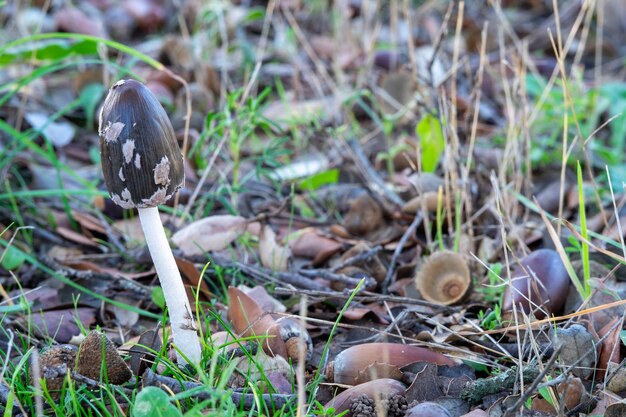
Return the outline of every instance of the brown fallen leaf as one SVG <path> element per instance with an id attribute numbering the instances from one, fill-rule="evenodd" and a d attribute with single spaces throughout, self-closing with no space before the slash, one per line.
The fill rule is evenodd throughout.
<path id="1" fill-rule="evenodd" d="M 556 387 L 560 397 L 560 401 L 565 403 L 565 411 L 571 410 L 575 407 L 580 404 L 586 392 L 585 388 L 580 378 L 569 378 L 568 380 L 560 384 Z M 543 398 L 538 396 L 533 399 L 531 409 L 551 414 L 558 412 L 557 408 L 549 403 Z"/>
<path id="2" fill-rule="evenodd" d="M 102 22 L 88 16 L 78 8 L 72 7 L 64 7 L 56 13 L 55 19 L 60 31 L 74 33 L 79 33 L 101 38 L 108 38 Z"/>
<path id="3" fill-rule="evenodd" d="M 298 231 L 297 237 L 289 240 L 289 246 L 294 256 L 313 259 L 313 265 L 318 265 L 326 261 L 340 250 L 343 244 L 335 240 L 321 235 L 313 228 L 307 228 L 302 230 Z"/>
<path id="4" fill-rule="evenodd" d="M 227 317 L 231 322 L 235 331 L 243 337 L 257 336 L 262 344 L 263 348 L 268 354 L 273 355 L 287 356 L 285 343 L 280 336 L 280 330 L 278 324 L 271 315 L 261 309 L 254 299 L 250 297 L 242 291 L 233 287 L 229 287 L 228 293 L 229 299 L 229 305 Z"/>
<path id="5" fill-rule="evenodd" d="M 202 296 L 206 297 L 207 300 L 217 298 L 210 290 L 207 283 L 203 280 L 200 272 L 193 263 L 182 258 L 175 257 L 176 264 L 185 279 L 188 281 L 189 285 L 185 285 L 189 288 L 188 293 L 192 306 L 196 301 L 192 298 L 199 289 Z"/>
<path id="6" fill-rule="evenodd" d="M 286 308 L 284 304 L 277 300 L 268 293 L 265 287 L 259 285 L 252 288 L 247 288 L 237 287 L 246 293 L 250 297 L 254 299 L 255 301 L 263 311 L 281 313 L 285 312 Z"/>
<path id="7" fill-rule="evenodd" d="M 246 219 L 240 216 L 226 215 L 213 215 L 194 222 L 177 231 L 172 237 L 172 242 L 179 247 L 186 256 L 199 255 L 205 252 L 222 250 L 226 248 L 246 230 Z"/>
<path id="8" fill-rule="evenodd" d="M 83 234 L 76 232 L 68 228 L 62 227 L 57 227 L 56 232 L 60 235 L 66 239 L 79 244 L 92 247 L 98 247 L 101 246 L 92 239 L 93 238 L 88 237 Z"/>
<path id="9" fill-rule="evenodd" d="M 160 352 L 162 348 L 162 336 L 160 333 L 153 330 L 149 330 L 126 342 L 120 349 L 120 351 L 127 351 L 130 356 L 129 366 L 134 375 L 142 375 L 146 368 L 150 367 L 154 364 L 156 357 L 153 352 Z"/>
<path id="10" fill-rule="evenodd" d="M 31 330 L 36 337 L 41 338 L 51 338 L 60 343 L 67 343 L 75 336 L 81 334 L 81 328 L 86 328 L 95 323 L 96 319 L 96 309 L 85 307 L 78 307 L 69 309 L 45 311 L 40 313 L 35 312 L 27 317 L 19 318 L 15 323 L 24 328 L 28 328 L 29 324 Z M 81 327 L 77 326 L 77 320 L 81 322 Z"/>

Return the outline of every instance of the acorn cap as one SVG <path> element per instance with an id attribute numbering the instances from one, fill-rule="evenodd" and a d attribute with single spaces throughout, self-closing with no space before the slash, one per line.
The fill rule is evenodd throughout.
<path id="1" fill-rule="evenodd" d="M 471 285 L 471 276 L 467 263 L 463 257 L 457 253 L 449 251 L 444 251 L 431 254 L 421 268 L 416 277 L 416 285 L 423 298 L 431 302 L 443 305 L 449 305 L 462 300 L 467 293 Z"/>
<path id="2" fill-rule="evenodd" d="M 184 183 L 183 159 L 170 121 L 165 111 L 155 96 L 141 83 L 135 80 L 120 80 L 111 87 L 102 107 L 99 130 L 102 168 L 105 183 L 113 201 L 125 209 L 153 207 L 166 202 Z"/>

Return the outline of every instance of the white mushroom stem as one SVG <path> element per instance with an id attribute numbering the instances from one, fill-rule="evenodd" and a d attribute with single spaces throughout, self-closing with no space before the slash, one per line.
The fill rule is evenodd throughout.
<path id="1" fill-rule="evenodd" d="M 148 247 L 156 269 L 169 313 L 174 344 L 192 364 L 199 364 L 201 357 L 201 347 L 197 332 L 197 327 L 194 318 L 195 314 L 191 309 L 182 279 L 164 231 L 157 207 L 138 208 L 139 217 Z M 177 350 L 177 357 L 179 364 L 188 363 Z"/>

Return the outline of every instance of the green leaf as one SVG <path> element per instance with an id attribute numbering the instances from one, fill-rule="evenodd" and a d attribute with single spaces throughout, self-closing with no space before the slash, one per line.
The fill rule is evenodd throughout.
<path id="1" fill-rule="evenodd" d="M 94 122 L 94 116 L 96 112 L 98 106 L 105 91 L 104 85 L 96 83 L 91 83 L 84 87 L 80 93 L 79 101 L 85 113 L 87 121 L 87 127 L 89 128 L 93 126 Z"/>
<path id="2" fill-rule="evenodd" d="M 445 147 L 445 141 L 439 120 L 430 114 L 426 114 L 418 124 L 416 130 L 420 143 L 422 170 L 425 172 L 434 172 L 440 161 L 441 156 Z"/>
<path id="3" fill-rule="evenodd" d="M 142 389 L 136 397 L 132 415 L 135 417 L 182 417 L 182 412 L 170 402 L 170 396 L 165 392 L 159 388 L 155 387 L 147 387 Z"/>
<path id="4" fill-rule="evenodd" d="M 8 246 L 6 250 L 0 255 L 2 260 L 0 264 L 4 269 L 9 270 L 15 270 L 19 268 L 25 262 L 25 258 L 24 253 L 20 250 L 12 246 Z"/>
<path id="5" fill-rule="evenodd" d="M 151 296 L 152 302 L 162 309 L 165 309 L 166 304 L 162 288 L 158 286 L 154 286 L 152 290 Z"/>
<path id="6" fill-rule="evenodd" d="M 329 170 L 318 173 L 310 176 L 301 181 L 299 185 L 301 190 L 307 190 L 309 191 L 316 190 L 325 185 L 334 184 L 338 183 L 339 177 L 339 169 L 335 168 Z"/>

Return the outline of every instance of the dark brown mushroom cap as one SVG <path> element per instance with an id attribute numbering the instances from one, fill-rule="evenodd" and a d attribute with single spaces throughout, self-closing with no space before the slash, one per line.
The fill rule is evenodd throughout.
<path id="1" fill-rule="evenodd" d="M 164 109 L 147 87 L 135 80 L 121 80 L 112 86 L 105 100 L 100 117 L 99 131 L 102 167 L 105 183 L 113 201 L 124 208 L 140 208 L 153 207 L 164 203 L 183 185 L 184 179 L 183 159 L 170 121 Z"/>

